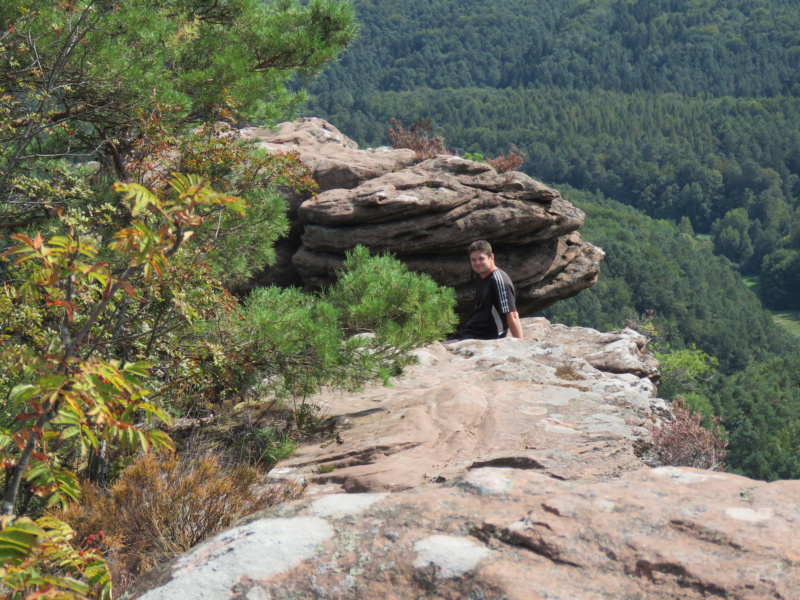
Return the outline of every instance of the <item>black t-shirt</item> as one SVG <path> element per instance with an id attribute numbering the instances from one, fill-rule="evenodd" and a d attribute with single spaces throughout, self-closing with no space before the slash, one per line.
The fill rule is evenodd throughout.
<path id="1" fill-rule="evenodd" d="M 476 308 L 470 317 L 463 331 L 482 339 L 494 339 L 504 337 L 508 331 L 507 313 L 516 311 L 515 298 L 515 289 L 509 276 L 503 270 L 497 269 L 485 278 L 478 277 L 476 284 Z"/>

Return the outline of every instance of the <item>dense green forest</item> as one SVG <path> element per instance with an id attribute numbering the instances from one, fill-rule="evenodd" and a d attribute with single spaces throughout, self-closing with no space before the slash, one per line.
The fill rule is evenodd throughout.
<path id="1" fill-rule="evenodd" d="M 712 255 L 711 241 L 700 240 L 668 221 L 654 220 L 637 210 L 599 195 L 564 187 L 565 196 L 588 213 L 581 235 L 604 249 L 607 253 L 600 280 L 594 287 L 545 311 L 545 316 L 557 322 L 609 330 L 626 325 L 638 327 L 651 337 L 651 347 L 662 357 L 676 351 L 697 349 L 719 360 L 718 372 L 700 380 L 666 381 L 661 390 L 669 396 L 684 395 L 694 408 L 708 415 L 719 415 L 729 434 L 729 464 L 733 470 L 761 479 L 800 478 L 800 388 L 798 378 L 800 362 L 800 341 L 778 327 L 756 297 L 743 283 L 725 258 Z"/>
<path id="2" fill-rule="evenodd" d="M 310 87 L 313 93 L 307 112 L 327 118 L 363 145 L 383 145 L 390 117 L 409 123 L 431 117 L 453 151 L 497 155 L 516 145 L 529 156 L 523 170 L 544 181 L 594 191 L 636 207 L 657 218 L 690 219 L 695 232 L 713 235 L 716 252 L 730 258 L 743 273 L 763 276 L 762 298 L 771 308 L 800 308 L 800 246 L 797 208 L 800 201 L 800 28 L 800 14 L 789 2 L 703 2 L 686 0 L 654 3 L 606 2 L 499 2 L 487 8 L 476 2 L 357 3 L 365 32 L 350 51 Z"/>
<path id="3" fill-rule="evenodd" d="M 761 478 L 800 477 L 800 395 L 796 390 L 797 343 L 774 326 L 761 304 L 777 309 L 800 309 L 800 14 L 795 3 L 763 0 L 671 0 L 648 2 L 609 0 L 591 2 L 502 0 L 489 4 L 473 0 L 463 2 L 360 0 L 355 2 L 363 33 L 339 61 L 309 85 L 311 96 L 303 111 L 329 120 L 364 146 L 384 145 L 390 118 L 409 124 L 430 117 L 451 152 L 497 156 L 516 146 L 528 155 L 522 170 L 556 187 L 588 213 L 582 235 L 608 252 L 599 283 L 592 289 L 550 309 L 546 316 L 563 322 L 610 329 L 653 315 L 662 348 L 701 350 L 719 360 L 719 372 L 709 380 L 665 386 L 664 392 L 690 394 L 696 407 L 721 416 L 731 438 L 730 465 L 735 470 Z M 740 282 L 740 274 L 758 277 L 760 300 Z"/>

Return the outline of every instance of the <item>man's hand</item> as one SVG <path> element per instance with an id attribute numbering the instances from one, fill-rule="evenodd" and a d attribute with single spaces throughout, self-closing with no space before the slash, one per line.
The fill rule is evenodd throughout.
<path id="1" fill-rule="evenodd" d="M 523 339 L 523 332 L 519 315 L 517 311 L 506 313 L 509 330 L 513 338 Z"/>

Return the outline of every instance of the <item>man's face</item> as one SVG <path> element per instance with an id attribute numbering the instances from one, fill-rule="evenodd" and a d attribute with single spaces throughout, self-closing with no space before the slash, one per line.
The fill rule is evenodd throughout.
<path id="1" fill-rule="evenodd" d="M 487 277 L 494 269 L 494 254 L 488 255 L 488 256 L 482 252 L 476 252 L 471 252 L 470 256 L 471 266 L 474 272 L 483 278 Z"/>

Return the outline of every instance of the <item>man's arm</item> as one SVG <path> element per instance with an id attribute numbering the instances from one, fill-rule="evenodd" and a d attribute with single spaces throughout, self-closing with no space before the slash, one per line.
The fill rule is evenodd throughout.
<path id="1" fill-rule="evenodd" d="M 523 332 L 519 315 L 517 311 L 507 312 L 506 314 L 508 326 L 510 331 L 511 335 L 515 338 L 523 339 Z"/>

